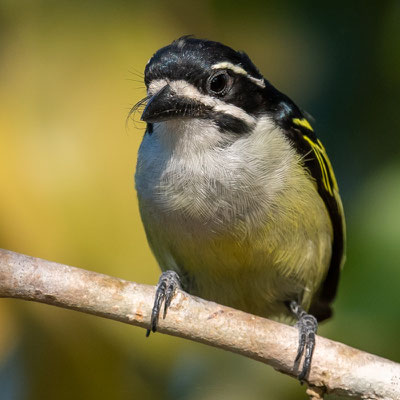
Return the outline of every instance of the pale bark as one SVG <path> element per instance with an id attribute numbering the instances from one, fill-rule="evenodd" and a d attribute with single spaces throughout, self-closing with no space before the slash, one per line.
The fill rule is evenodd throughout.
<path id="1" fill-rule="evenodd" d="M 35 301 L 83 312 L 146 328 L 149 324 L 155 291 L 155 287 L 135 283 L 97 273 L 31 257 L 0 249 L 0 296 Z M 296 376 L 293 365 L 297 347 L 298 334 L 295 328 L 200 299 L 179 291 L 174 298 L 166 318 L 159 321 L 159 332 L 185 338 L 231 351 L 265 363 L 286 374 Z M 331 393 L 365 399 L 400 399 L 400 364 L 379 357 L 318 336 L 316 342 L 311 371 L 307 380 L 310 386 L 307 392 L 314 399 L 323 398 L 323 393 Z"/>

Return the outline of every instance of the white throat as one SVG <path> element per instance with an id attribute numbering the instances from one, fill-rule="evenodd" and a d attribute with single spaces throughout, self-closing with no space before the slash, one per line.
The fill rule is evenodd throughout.
<path id="1" fill-rule="evenodd" d="M 146 134 L 140 147 L 136 175 L 136 185 L 140 201 L 155 212 L 185 219 L 187 225 L 197 229 L 205 223 L 214 224 L 216 229 L 228 226 L 237 222 L 237 218 L 242 218 L 245 214 L 257 223 L 264 219 L 276 202 L 276 195 L 289 185 L 298 164 L 298 156 L 285 137 L 269 119 L 265 118 L 260 120 L 253 131 L 242 136 L 230 135 L 227 140 L 218 130 L 207 121 L 197 119 L 166 122 L 155 124 L 152 135 Z"/>
<path id="2" fill-rule="evenodd" d="M 184 158 L 197 156 L 197 154 L 215 150 L 228 141 L 235 139 L 230 134 L 221 134 L 218 128 L 212 121 L 205 119 L 191 119 L 187 119 L 171 120 L 159 123 L 154 123 L 152 137 L 154 134 L 154 140 L 158 142 L 160 147 L 168 154 L 174 154 L 175 157 L 182 157 Z"/>

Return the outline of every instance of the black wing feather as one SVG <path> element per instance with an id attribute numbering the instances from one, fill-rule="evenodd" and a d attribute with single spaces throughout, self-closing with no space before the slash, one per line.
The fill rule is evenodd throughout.
<path id="1" fill-rule="evenodd" d="M 314 297 L 310 309 L 310 313 L 320 321 L 327 319 L 332 315 L 331 304 L 336 295 L 341 268 L 343 264 L 345 256 L 345 223 L 343 209 L 337 186 L 335 177 L 328 157 L 322 144 L 316 136 L 311 126 L 297 107 L 292 102 L 284 104 L 284 113 L 281 109 L 277 114 L 276 122 L 281 126 L 297 150 L 304 158 L 304 163 L 311 175 L 315 180 L 318 188 L 318 192 L 325 204 L 331 219 L 333 230 L 332 255 L 328 272 L 320 288 Z"/>

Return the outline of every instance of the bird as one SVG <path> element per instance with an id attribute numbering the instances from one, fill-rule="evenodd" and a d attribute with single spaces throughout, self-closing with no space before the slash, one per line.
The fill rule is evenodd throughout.
<path id="1" fill-rule="evenodd" d="M 140 212 L 149 245 L 162 271 L 157 287 L 148 335 L 156 330 L 163 303 L 165 317 L 176 290 L 181 289 L 193 295 L 263 317 L 295 323 L 300 335 L 295 365 L 304 357 L 302 368 L 297 373 L 301 383 L 307 378 L 310 370 L 318 323 L 330 317 L 345 256 L 345 218 L 335 175 L 325 149 L 311 125 L 309 116 L 287 96 L 276 89 L 259 71 L 245 52 L 235 50 L 219 42 L 187 36 L 183 36 L 155 52 L 145 67 L 144 80 L 148 95 L 132 108 L 131 113 L 144 105 L 141 120 L 146 122 L 146 129 L 138 153 L 135 182 Z"/>

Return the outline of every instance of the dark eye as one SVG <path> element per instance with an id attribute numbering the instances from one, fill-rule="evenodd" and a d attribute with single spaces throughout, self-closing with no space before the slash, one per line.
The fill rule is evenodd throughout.
<path id="1" fill-rule="evenodd" d="M 221 96 L 225 95 L 230 89 L 231 88 L 232 80 L 231 76 L 225 71 L 218 71 L 208 77 L 207 84 L 207 89 L 209 93 L 214 94 Z"/>

